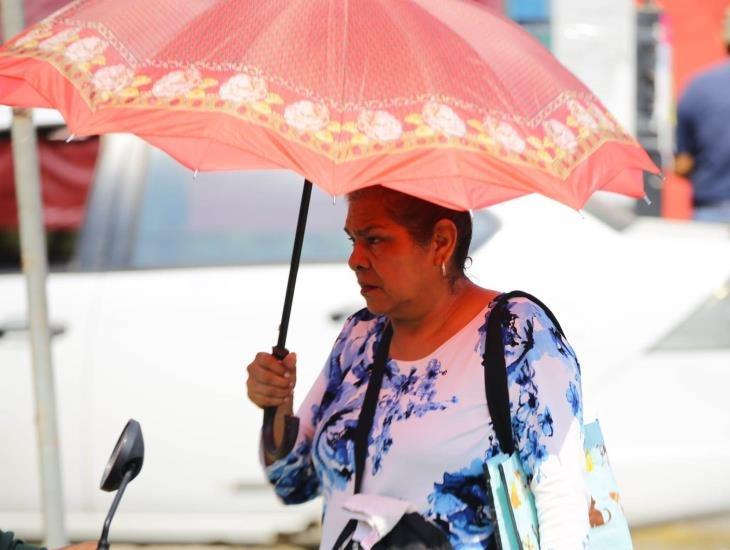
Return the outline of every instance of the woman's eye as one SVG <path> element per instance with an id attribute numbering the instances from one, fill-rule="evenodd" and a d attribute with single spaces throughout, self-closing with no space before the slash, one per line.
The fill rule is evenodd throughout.
<path id="1" fill-rule="evenodd" d="M 371 237 L 367 237 L 367 243 L 370 245 L 374 245 L 379 243 L 383 241 L 382 240 L 380 237 L 373 236 L 369 236 Z"/>

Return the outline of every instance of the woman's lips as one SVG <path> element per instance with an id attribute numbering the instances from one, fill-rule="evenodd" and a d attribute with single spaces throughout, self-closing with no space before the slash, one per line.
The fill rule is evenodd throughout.
<path id="1" fill-rule="evenodd" d="M 361 285 L 361 294 L 364 296 L 368 294 L 373 291 L 378 289 L 378 287 L 371 285 Z"/>

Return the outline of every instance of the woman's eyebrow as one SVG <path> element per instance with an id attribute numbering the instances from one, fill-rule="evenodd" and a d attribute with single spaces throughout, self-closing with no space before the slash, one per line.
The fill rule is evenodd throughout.
<path id="1" fill-rule="evenodd" d="M 359 236 L 367 235 L 371 231 L 377 229 L 382 229 L 385 227 L 378 224 L 371 224 L 363 228 L 355 230 L 354 233 Z M 349 235 L 347 236 L 352 236 L 349 230 L 344 226 L 344 231 Z"/>

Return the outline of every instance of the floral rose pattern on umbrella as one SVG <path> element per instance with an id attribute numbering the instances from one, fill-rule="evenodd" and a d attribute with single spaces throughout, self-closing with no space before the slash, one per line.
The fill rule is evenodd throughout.
<path id="1" fill-rule="evenodd" d="M 286 107 L 284 113 L 284 117 L 287 123 L 298 130 L 316 132 L 326 128 L 330 121 L 330 116 L 328 108 L 324 105 L 315 103 L 308 100 L 301 100 Z"/>
<path id="2" fill-rule="evenodd" d="M 79 63 L 87 62 L 92 60 L 103 53 L 107 46 L 107 43 L 97 37 L 91 37 L 83 38 L 72 43 L 67 47 L 64 53 L 66 57 L 72 61 Z"/>
<path id="3" fill-rule="evenodd" d="M 167 74 L 153 85 L 152 94 L 157 97 L 164 98 L 173 98 L 183 96 L 202 84 L 202 77 L 200 71 L 195 68 L 190 68 L 184 71 L 180 70 L 174 71 Z"/>
<path id="4" fill-rule="evenodd" d="M 295 86 L 280 75 L 259 76 L 265 73 L 262 67 L 210 64 L 203 63 L 183 70 L 177 62 L 152 65 L 135 60 L 132 52 L 123 50 L 108 30 L 83 26 L 70 20 L 39 26 L 6 47 L 8 56 L 13 53 L 49 62 L 68 79 L 75 81 L 75 93 L 81 94 L 89 108 L 164 110 L 171 107 L 180 112 L 220 112 L 259 126 L 299 145 L 337 164 L 392 154 L 409 154 L 417 150 L 448 147 L 466 153 L 496 157 L 513 164 L 534 169 L 564 181 L 577 165 L 608 141 L 636 145 L 636 141 L 627 134 L 589 93 L 564 92 L 530 119 L 513 112 L 477 111 L 458 97 L 434 96 L 429 100 L 412 99 L 375 107 L 370 104 L 327 102 L 309 95 L 307 89 Z M 96 65 L 118 68 L 102 72 L 94 70 Z M 128 67 L 136 73 L 130 83 L 128 71 L 119 66 Z"/>
<path id="5" fill-rule="evenodd" d="M 49 28 L 43 26 L 39 26 L 34 28 L 29 32 L 24 35 L 15 41 L 13 45 L 20 48 L 24 47 L 27 45 L 35 45 L 36 41 L 42 38 L 46 38 L 51 34 Z"/>
<path id="6" fill-rule="evenodd" d="M 495 120 L 491 117 L 487 117 L 482 125 L 487 128 L 488 134 L 508 150 L 515 153 L 520 154 L 525 151 L 527 144 L 519 135 L 513 126 L 504 121 L 499 121 Z"/>
<path id="7" fill-rule="evenodd" d="M 462 137 L 466 135 L 466 126 L 462 119 L 457 115 L 451 107 L 434 102 L 430 102 L 424 105 L 422 112 L 423 119 L 429 127 L 448 136 Z"/>
<path id="8" fill-rule="evenodd" d="M 267 87 L 263 78 L 244 74 L 237 74 L 225 82 L 219 89 L 219 96 L 223 99 L 235 103 L 251 103 L 264 100 L 267 96 Z"/>
<path id="9" fill-rule="evenodd" d="M 390 141 L 399 139 L 403 132 L 401 123 L 392 115 L 389 112 L 381 110 L 374 111 L 370 110 L 364 110 L 359 115 L 357 121 L 357 128 L 361 131 L 370 139 L 378 141 Z"/>
<path id="10" fill-rule="evenodd" d="M 589 129 L 594 130 L 598 128 L 598 124 L 595 120 L 583 105 L 582 103 L 577 100 L 569 100 L 567 103 L 568 108 L 573 116 L 579 124 Z"/>
<path id="11" fill-rule="evenodd" d="M 132 84 L 134 77 L 134 72 L 129 68 L 120 64 L 101 68 L 95 72 L 92 78 L 92 82 L 96 90 L 103 92 L 119 92 Z"/>
<path id="12" fill-rule="evenodd" d="M 574 152 L 578 145 L 578 141 L 575 135 L 569 127 L 559 121 L 554 119 L 551 119 L 543 123 L 543 126 L 546 136 L 550 139 L 560 148 L 570 153 Z"/>
<path id="13" fill-rule="evenodd" d="M 615 125 L 603 110 L 596 105 L 590 102 L 588 109 L 590 113 L 598 122 L 601 127 L 608 130 L 612 131 L 616 129 Z"/>
<path id="14" fill-rule="evenodd" d="M 74 27 L 65 29 L 41 42 L 38 47 L 42 51 L 51 51 L 59 48 L 65 44 L 66 42 L 79 33 L 81 27 Z"/>

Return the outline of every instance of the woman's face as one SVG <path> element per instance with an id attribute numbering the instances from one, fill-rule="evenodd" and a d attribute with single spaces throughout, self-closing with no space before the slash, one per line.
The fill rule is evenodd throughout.
<path id="1" fill-rule="evenodd" d="M 387 214 L 383 201 L 377 194 L 361 196 L 349 204 L 345 230 L 354 245 L 348 263 L 355 273 L 368 308 L 372 313 L 393 316 L 405 316 L 421 313 L 429 300 L 429 291 L 441 279 L 440 264 L 436 265 L 433 247 L 419 245 L 412 238 L 406 228 L 394 222 Z"/>

